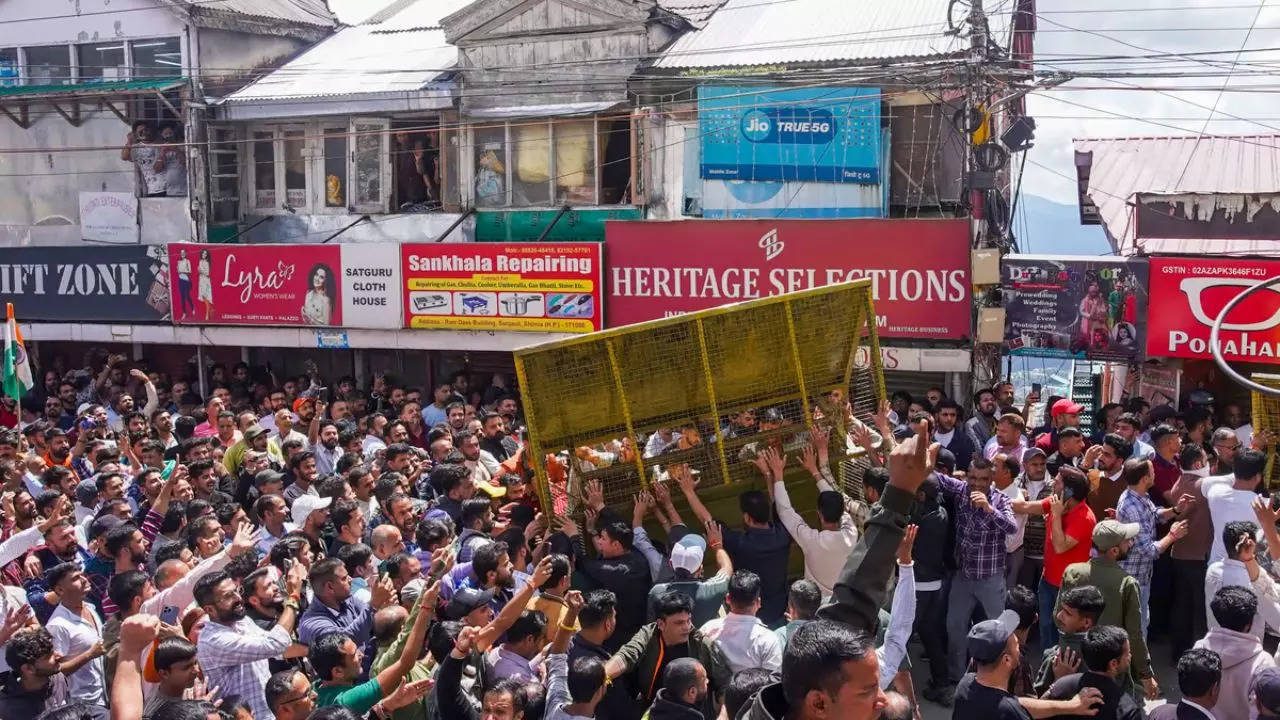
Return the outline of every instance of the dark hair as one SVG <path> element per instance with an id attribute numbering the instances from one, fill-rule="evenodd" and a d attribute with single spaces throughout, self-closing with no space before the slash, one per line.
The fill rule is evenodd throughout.
<path id="1" fill-rule="evenodd" d="M 673 660 L 667 665 L 663 680 L 666 691 L 678 699 L 684 695 L 687 691 L 697 685 L 698 670 L 703 669 L 700 662 L 691 656 Z"/>
<path id="2" fill-rule="evenodd" d="M 345 499 L 339 499 L 333 503 L 330 512 L 330 518 L 335 529 L 338 529 L 348 524 L 359 511 L 359 506 L 353 501 Z"/>
<path id="3" fill-rule="evenodd" d="M 783 653 L 781 670 L 783 694 L 789 707 L 799 707 L 810 690 L 821 690 L 835 697 L 846 681 L 843 666 L 845 662 L 861 660 L 874 650 L 873 638 L 842 623 L 818 619 L 804 624 L 791 637 Z"/>
<path id="4" fill-rule="evenodd" d="M 197 646 L 183 637 L 167 637 L 159 641 L 154 654 L 154 662 L 156 670 L 169 670 L 174 663 L 190 660 L 196 657 Z"/>
<path id="5" fill-rule="evenodd" d="M 566 554 L 550 554 L 550 564 L 551 570 L 547 580 L 538 590 L 546 590 L 553 588 L 561 582 L 564 578 L 569 576 L 572 570 L 569 559 Z"/>
<path id="6" fill-rule="evenodd" d="M 36 720 L 96 720 L 102 717 L 102 706 L 82 701 L 76 701 L 65 705 L 47 710 L 39 715 Z M 163 720 L 195 720 L 191 716 L 170 714 L 163 717 Z M 192 701 L 176 701 L 164 706 L 180 709 L 186 703 L 197 704 Z M 156 712 L 151 718 L 161 718 L 160 712 Z M 200 714 L 198 720 L 205 720 L 206 714 Z"/>
<path id="7" fill-rule="evenodd" d="M 1219 654 L 1206 648 L 1194 648 L 1184 652 L 1177 662 L 1178 683 L 1181 694 L 1187 698 L 1199 698 L 1208 695 L 1221 680 L 1222 666 Z"/>
<path id="8" fill-rule="evenodd" d="M 633 546 L 634 538 L 633 531 L 629 523 L 618 520 L 614 520 L 609 522 L 602 522 L 600 532 L 609 538 L 618 542 L 622 545 L 625 550 L 630 550 Z"/>
<path id="9" fill-rule="evenodd" d="M 181 560 L 182 552 L 188 549 L 184 542 L 176 541 L 170 541 L 161 543 L 154 553 L 154 563 L 157 569 L 169 560 Z"/>
<path id="10" fill-rule="evenodd" d="M 547 618 L 542 612 L 535 610 L 525 610 L 512 624 L 507 631 L 505 643 L 517 642 L 532 637 L 540 638 L 544 634 L 547 624 Z"/>
<path id="11" fill-rule="evenodd" d="M 214 592 L 217 585 L 226 580 L 231 580 L 230 576 L 225 572 L 221 570 L 216 570 L 198 579 L 196 583 L 193 592 L 194 598 L 198 606 L 210 605 L 214 603 Z"/>
<path id="12" fill-rule="evenodd" d="M 264 687 L 264 693 L 267 706 L 274 713 L 278 712 L 280 699 L 292 693 L 292 686 L 294 675 L 299 671 L 293 668 L 289 668 L 275 673 L 269 678 Z"/>
<path id="13" fill-rule="evenodd" d="M 1122 469 L 1122 477 L 1128 486 L 1135 486 L 1150 474 L 1152 470 L 1147 459 L 1143 458 L 1130 458 L 1124 462 Z"/>
<path id="14" fill-rule="evenodd" d="M 1224 527 L 1222 533 L 1222 540 L 1228 557 L 1235 560 L 1238 556 L 1238 545 L 1245 536 L 1256 539 L 1259 526 L 1251 521 L 1230 521 Z"/>
<path id="15" fill-rule="evenodd" d="M 111 577 L 108 586 L 108 596 L 118 609 L 121 614 L 130 608 L 132 601 L 140 595 L 148 579 L 147 573 L 137 570 L 131 570 L 118 573 Z"/>
<path id="16" fill-rule="evenodd" d="M 203 515 L 189 522 L 185 529 L 187 547 L 194 551 L 198 540 L 204 539 L 218 532 L 222 527 L 215 517 Z"/>
<path id="17" fill-rule="evenodd" d="M 343 564 L 349 575 L 356 575 L 367 563 L 373 555 L 372 547 L 360 542 L 345 545 L 338 550 L 337 557 Z"/>
<path id="18" fill-rule="evenodd" d="M 1038 600 L 1037 595 L 1024 585 L 1016 585 L 1008 590 L 1006 594 L 1005 607 L 1016 612 L 1019 618 L 1018 629 L 1023 630 L 1029 628 L 1036 623 L 1038 616 Z"/>
<path id="19" fill-rule="evenodd" d="M 178 500 L 180 501 L 171 501 L 160 527 L 160 534 L 170 534 L 179 530 L 186 519 L 187 502 Z"/>
<path id="20" fill-rule="evenodd" d="M 464 482 L 469 481 L 470 470 L 463 465 L 448 463 L 441 463 L 432 469 L 430 475 L 430 483 L 442 494 L 446 495 Z"/>
<path id="21" fill-rule="evenodd" d="M 453 650 L 462 626 L 458 621 L 443 621 L 433 623 L 428 633 L 427 644 L 429 652 L 438 665 L 443 663 L 445 659 Z"/>
<path id="22" fill-rule="evenodd" d="M 73 573 L 81 569 L 77 563 L 73 562 L 64 562 L 53 566 L 44 572 L 44 581 L 47 588 L 54 589 L 64 579 Z"/>
<path id="23" fill-rule="evenodd" d="M 1180 433 L 1174 426 L 1166 424 L 1160 424 L 1151 429 L 1149 433 L 1151 444 L 1154 446 L 1166 437 L 1173 435 L 1175 436 Z"/>
<path id="24" fill-rule="evenodd" d="M 125 522 L 111 529 L 105 534 L 104 545 L 108 555 L 114 557 L 130 543 L 133 538 L 133 534 L 137 531 L 137 527 L 129 522 Z"/>
<path id="25" fill-rule="evenodd" d="M 12 671 L 18 674 L 22 665 L 33 664 L 53 653 L 53 640 L 51 634 L 43 627 L 21 629 L 12 636 L 5 648 L 5 659 Z"/>
<path id="26" fill-rule="evenodd" d="M 117 478 L 123 480 L 123 476 L 117 472 L 112 472 L 108 473 L 102 473 L 97 476 L 96 481 L 96 485 L 98 492 L 103 492 L 105 489 L 108 481 L 113 478 Z M 98 466 L 101 467 L 101 462 Z"/>
<path id="27" fill-rule="evenodd" d="M 863 484 L 874 488 L 878 493 L 883 494 L 889 480 L 888 469 L 877 467 L 867 469 L 863 476 Z"/>
<path id="28" fill-rule="evenodd" d="M 221 525 L 227 525 L 233 520 L 237 512 L 241 510 L 241 506 L 237 503 L 233 502 L 224 502 L 215 506 L 214 513 L 217 520 Z"/>
<path id="29" fill-rule="evenodd" d="M 612 591 L 604 589 L 598 589 L 590 592 L 586 597 L 584 604 L 579 612 L 578 620 L 581 627 L 585 629 L 593 629 L 599 627 L 616 612 L 617 598 Z"/>
<path id="30" fill-rule="evenodd" d="M 332 680 L 332 674 L 334 670 L 343 666 L 345 655 L 342 650 L 345 643 L 352 640 L 351 636 L 343 632 L 328 632 L 311 642 L 307 657 L 320 680 L 325 681 Z"/>
<path id="31" fill-rule="evenodd" d="M 810 620 L 816 617 L 817 611 L 821 604 L 821 589 L 814 581 L 802 578 L 795 581 L 791 584 L 788 593 L 789 602 L 799 617 L 792 619 Z"/>
<path id="32" fill-rule="evenodd" d="M 775 676 L 770 672 L 762 668 L 748 668 L 735 673 L 732 677 L 730 683 L 724 690 L 724 704 L 727 715 L 730 719 L 737 717 L 742 707 L 746 705 L 760 689 L 775 682 Z"/>
<path id="33" fill-rule="evenodd" d="M 490 500 L 486 497 L 475 497 L 466 500 L 461 503 L 460 519 L 459 526 L 463 528 L 469 528 L 476 522 L 484 518 L 486 514 L 490 512 L 491 506 Z"/>
<path id="34" fill-rule="evenodd" d="M 1065 590 L 1061 595 L 1059 601 L 1062 606 L 1070 607 L 1083 617 L 1091 620 L 1096 623 L 1099 617 L 1105 609 L 1105 598 L 1096 586 L 1084 585 Z"/>
<path id="35" fill-rule="evenodd" d="M 403 476 L 399 473 L 392 471 L 382 473 L 375 484 L 374 495 L 380 505 L 389 501 L 389 499 L 399 491 L 399 482 Z"/>
<path id="36" fill-rule="evenodd" d="M 1077 468 L 1065 464 L 1058 469 L 1058 474 L 1062 479 L 1064 491 L 1079 502 L 1085 502 L 1089 496 L 1091 487 L 1087 475 Z"/>
<path id="37" fill-rule="evenodd" d="M 1057 434 L 1059 439 L 1063 438 L 1072 437 L 1083 438 L 1084 436 L 1083 432 L 1077 427 L 1066 427 L 1058 430 Z"/>
<path id="38" fill-rule="evenodd" d="M 817 497 L 817 507 L 819 515 L 823 522 L 830 523 L 839 523 L 844 513 L 844 499 L 842 494 L 836 491 L 820 491 Z"/>
<path id="39" fill-rule="evenodd" d="M 1240 632 L 1248 632 L 1252 625 L 1257 609 L 1257 598 L 1251 589 L 1237 586 L 1229 586 L 1218 589 L 1210 603 L 1210 608 L 1213 616 L 1220 626 L 1229 630 Z"/>
<path id="40" fill-rule="evenodd" d="M 739 494 L 739 503 L 740 511 L 748 516 L 754 522 L 763 524 L 770 522 L 770 506 L 767 496 L 760 490 L 749 490 Z"/>
<path id="41" fill-rule="evenodd" d="M 452 532 L 450 526 L 440 519 L 424 516 L 418 523 L 415 529 L 415 539 L 420 548 L 426 549 L 448 539 Z"/>
<path id="42" fill-rule="evenodd" d="M 732 575 L 728 584 L 727 598 L 731 606 L 741 608 L 748 606 L 759 600 L 761 592 L 761 579 L 756 573 L 746 570 L 737 570 Z"/>
<path id="43" fill-rule="evenodd" d="M 322 585 L 335 579 L 337 572 L 340 568 L 344 568 L 343 562 L 337 558 L 333 557 L 329 557 L 315 562 L 311 566 L 308 578 L 309 583 L 313 589 L 319 589 Z"/>
<path id="44" fill-rule="evenodd" d="M 567 686 L 570 697 L 574 703 L 584 703 L 590 701 L 605 683 L 606 677 L 604 662 L 599 658 L 594 656 L 583 656 L 574 660 L 569 670 L 567 680 Z"/>
<path id="45" fill-rule="evenodd" d="M 1011 476 L 1016 478 L 1021 472 L 1021 466 L 1017 458 L 1011 454 L 1003 455 L 1004 459 L 1003 464 Z"/>
<path id="46" fill-rule="evenodd" d="M 63 497 L 63 493 L 59 490 L 55 488 L 47 488 L 39 493 L 34 499 L 36 508 L 38 515 L 47 516 L 49 508 L 56 502 L 58 498 Z"/>
<path id="47" fill-rule="evenodd" d="M 408 564 L 414 557 L 414 556 L 406 552 L 400 552 L 391 556 L 385 561 L 384 566 L 387 573 L 394 579 L 398 579 L 401 573 Z"/>
<path id="48" fill-rule="evenodd" d="M 283 571 L 285 559 L 296 559 L 299 553 L 305 548 L 309 547 L 309 541 L 305 536 L 294 531 L 279 539 L 272 547 L 268 555 L 270 563 Z"/>
<path id="49" fill-rule="evenodd" d="M 1199 461 L 1206 458 L 1206 453 L 1203 447 L 1194 443 L 1188 443 L 1183 446 L 1180 451 L 1178 457 L 1178 463 L 1181 470 L 1188 471 Z"/>
<path id="50" fill-rule="evenodd" d="M 1263 473 L 1266 465 L 1266 454 L 1255 449 L 1247 448 L 1236 453 L 1233 462 L 1233 473 L 1237 479 L 1247 479 L 1255 477 Z"/>
<path id="51" fill-rule="evenodd" d="M 694 607 L 694 601 L 689 595 L 675 590 L 669 590 L 657 597 L 654 603 L 654 614 L 657 619 L 664 619 L 682 613 L 692 614 Z"/>
<path id="52" fill-rule="evenodd" d="M 1107 625 L 1102 625 L 1091 628 L 1086 634 L 1081 649 L 1081 656 L 1085 665 L 1089 670 L 1100 673 L 1106 671 L 1110 663 L 1119 659 L 1123 656 L 1125 646 L 1128 641 L 1128 634 L 1123 628 Z"/>
<path id="53" fill-rule="evenodd" d="M 363 477 L 370 474 L 371 470 L 369 466 L 364 464 L 357 464 L 347 470 L 345 474 L 345 479 L 353 491 L 357 489 Z"/>
<path id="54" fill-rule="evenodd" d="M 497 571 L 501 555 L 510 553 L 505 542 L 485 542 L 475 548 L 472 555 L 472 571 L 482 583 L 486 582 L 487 574 L 492 571 Z"/>
<path id="55" fill-rule="evenodd" d="M 304 450 L 290 457 L 288 463 L 288 467 L 296 472 L 300 466 L 304 461 L 309 459 L 314 460 L 316 456 L 314 452 L 306 450 Z"/>

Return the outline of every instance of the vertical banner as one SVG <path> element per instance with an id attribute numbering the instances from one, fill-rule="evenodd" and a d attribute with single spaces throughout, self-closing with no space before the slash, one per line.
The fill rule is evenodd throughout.
<path id="1" fill-rule="evenodd" d="M 1006 314 L 1005 347 L 1008 354 L 1100 360 L 1140 361 L 1143 357 L 1147 319 L 1148 289 L 1148 267 L 1145 259 L 1106 258 L 1009 255 L 1002 259 L 1002 291 Z"/>
<path id="2" fill-rule="evenodd" d="M 401 245 L 404 292 L 404 324 L 412 329 L 464 329 L 586 333 L 603 329 L 601 244 L 595 243 L 521 243 L 517 244 L 435 243 Z"/>

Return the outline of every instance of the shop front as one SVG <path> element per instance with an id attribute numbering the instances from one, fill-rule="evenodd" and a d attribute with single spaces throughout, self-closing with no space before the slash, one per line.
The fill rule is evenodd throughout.
<path id="1" fill-rule="evenodd" d="M 773 220 L 697 220 L 606 223 L 608 293 L 606 321 L 611 328 L 733 303 L 862 278 L 871 279 L 886 388 L 920 394 L 934 385 L 954 396 L 968 393 L 962 382 L 969 372 L 972 311 L 968 225 L 964 219 L 922 220 L 850 219 L 836 220 L 777 219 Z"/>

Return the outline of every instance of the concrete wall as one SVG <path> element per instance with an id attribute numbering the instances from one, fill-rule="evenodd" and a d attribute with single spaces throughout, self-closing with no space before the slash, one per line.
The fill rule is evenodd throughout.
<path id="1" fill-rule="evenodd" d="M 206 28 L 200 28 L 198 35 L 198 64 L 201 69 L 201 79 L 204 93 L 213 96 L 223 96 L 248 83 L 250 79 L 237 71 L 278 66 L 310 45 L 299 39 L 279 36 L 254 35 L 246 33 Z"/>
<path id="2" fill-rule="evenodd" d="M 62 0 L 56 3 L 45 0 L 4 0 L 3 9 L 4 24 L 0 24 L 0 47 L 78 42 L 90 42 L 114 38 L 122 39 L 180 35 L 184 29 L 181 18 L 156 0 Z M 26 18 L 45 18 L 51 16 L 57 16 L 46 20 Z"/>
<path id="3" fill-rule="evenodd" d="M 422 213 L 418 214 L 372 215 L 370 220 L 355 226 L 332 241 L 345 243 L 366 242 L 394 242 L 405 243 L 434 241 L 459 217 L 456 213 Z M 237 242 L 243 243 L 320 243 L 327 237 L 359 218 L 359 215 L 274 215 L 272 220 L 265 222 L 242 235 Z M 449 242 L 474 241 L 474 221 L 469 217 L 445 239 Z M 249 217 L 243 226 L 250 225 L 261 217 Z"/>

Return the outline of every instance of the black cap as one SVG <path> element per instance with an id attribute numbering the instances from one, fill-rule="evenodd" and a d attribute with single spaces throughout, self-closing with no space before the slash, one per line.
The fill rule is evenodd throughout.
<path id="1" fill-rule="evenodd" d="M 491 590 L 478 590 L 465 588 L 455 592 L 446 609 L 446 615 L 455 620 L 460 619 L 471 612 L 490 603 L 495 598 L 495 592 Z"/>
<path id="2" fill-rule="evenodd" d="M 255 487 L 260 487 L 270 482 L 283 481 L 284 477 L 282 473 L 269 469 L 258 472 L 254 477 L 254 481 Z"/>
<path id="3" fill-rule="evenodd" d="M 967 647 L 970 655 L 978 662 L 989 663 L 997 659 L 1006 649 L 1008 641 L 1018 627 L 1019 617 L 1014 610 L 1004 610 L 997 619 L 979 622 L 970 629 L 967 638 Z"/>

